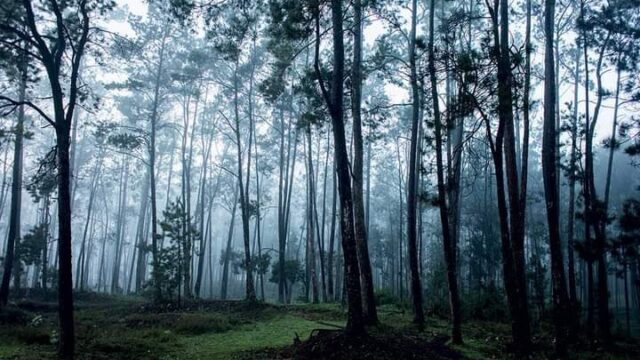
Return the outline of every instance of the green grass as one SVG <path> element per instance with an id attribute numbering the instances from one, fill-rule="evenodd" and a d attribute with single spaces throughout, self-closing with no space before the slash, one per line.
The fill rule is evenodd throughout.
<path id="1" fill-rule="evenodd" d="M 314 329 L 329 329 L 344 326 L 345 310 L 338 304 L 312 304 L 281 306 L 259 303 L 206 301 L 187 304 L 186 308 L 154 308 L 140 299 L 84 295 L 89 299 L 80 300 L 75 314 L 78 359 L 190 359 L 269 358 L 269 352 L 263 349 L 275 349 L 290 345 L 297 336 L 304 341 Z M 24 309 L 10 308 L 7 313 L 0 313 L 0 359 L 55 359 L 55 344 L 57 337 L 57 315 L 54 307 L 43 304 L 28 304 Z M 508 324 L 492 322 L 466 321 L 463 326 L 464 344 L 450 346 L 468 359 L 503 359 L 514 358 L 505 353 L 510 331 Z M 425 331 L 420 332 L 411 324 L 412 316 L 410 310 L 389 303 L 378 307 L 381 324 L 369 330 L 372 335 L 391 334 L 409 335 L 429 341 L 448 335 L 450 328 L 447 320 L 433 316 L 428 317 Z M 607 353 L 590 351 L 584 346 L 575 346 L 570 359 L 639 359 L 640 349 L 639 343 L 618 341 L 616 349 Z M 546 359 L 552 353 L 548 326 L 536 330 L 539 349 L 530 359 Z"/>
<path id="2" fill-rule="evenodd" d="M 186 310 L 163 310 L 159 311 L 144 309 L 144 302 L 116 297 L 106 299 L 102 298 L 78 302 L 78 308 L 75 313 L 78 359 L 227 359 L 237 353 L 265 348 L 279 347 L 291 344 L 296 335 L 305 340 L 314 329 L 342 326 L 344 314 L 338 305 L 309 305 L 275 306 L 260 303 L 250 304 L 239 302 L 204 302 Z M 56 326 L 57 314 L 43 306 L 34 307 L 28 304 L 29 311 L 11 309 L 11 317 L 22 320 L 0 326 L 0 359 L 55 359 Z M 37 316 L 44 319 L 33 324 L 29 322 Z"/>
<path id="3" fill-rule="evenodd" d="M 243 325 L 225 333 L 211 333 L 198 336 L 181 337 L 180 342 L 183 346 L 179 359 L 229 359 L 233 354 L 245 351 L 285 346 L 291 344 L 297 335 L 302 340 L 307 338 L 312 330 L 320 328 L 325 329 L 333 327 L 328 325 L 305 319 L 297 315 L 283 314 L 263 322 Z M 339 326 L 340 322 L 325 322 Z"/>

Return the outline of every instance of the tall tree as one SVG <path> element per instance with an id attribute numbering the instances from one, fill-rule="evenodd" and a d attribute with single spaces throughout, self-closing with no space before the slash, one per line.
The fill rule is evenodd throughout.
<path id="1" fill-rule="evenodd" d="M 50 86 L 53 117 L 51 117 L 33 103 L 16 101 L 4 98 L 2 100 L 11 102 L 16 105 L 27 105 L 36 111 L 56 130 L 56 140 L 58 183 L 58 291 L 60 336 L 59 347 L 60 355 L 66 358 L 73 358 L 75 343 L 73 318 L 71 216 L 71 203 L 70 180 L 71 176 L 70 161 L 71 128 L 73 116 L 82 93 L 79 83 L 79 68 L 90 39 L 91 17 L 104 12 L 113 6 L 112 2 L 98 0 L 94 1 L 86 0 L 71 2 L 52 0 L 34 7 L 33 0 L 24 0 L 8 11 L 3 7 L 3 16 L 1 30 L 3 35 L 21 39 L 32 45 L 35 49 L 29 55 L 37 60 L 45 70 Z M 45 9 L 55 20 L 45 31 L 40 24 L 41 9 Z"/>
<path id="2" fill-rule="evenodd" d="M 545 0 L 544 26 L 545 34 L 545 74 L 544 97 L 544 121 L 543 128 L 542 161 L 543 177 L 549 236 L 549 244 L 551 255 L 551 275 L 552 279 L 555 334 L 556 340 L 556 351 L 561 356 L 566 355 L 566 348 L 568 324 L 567 318 L 569 314 L 568 300 L 559 225 L 559 197 L 557 183 L 558 174 L 556 164 L 557 155 L 556 118 L 555 114 L 556 90 L 556 80 L 554 51 L 553 44 L 555 15 L 555 0 Z"/>
<path id="3" fill-rule="evenodd" d="M 428 55 L 428 67 L 430 82 L 432 103 L 435 134 L 436 156 L 437 187 L 438 191 L 438 203 L 440 215 L 443 246 L 449 292 L 449 297 L 452 326 L 452 341 L 455 343 L 462 343 L 461 324 L 461 313 L 456 258 L 456 247 L 451 233 L 454 225 L 450 221 L 449 217 L 450 213 L 449 206 L 452 205 L 447 203 L 447 195 L 444 172 L 443 155 L 443 138 L 442 123 L 439 105 L 438 86 L 436 71 L 434 46 L 435 32 L 435 0 L 430 0 Z"/>
<path id="4" fill-rule="evenodd" d="M 365 215 L 363 185 L 363 141 L 361 109 L 362 105 L 362 37 L 363 29 L 362 16 L 363 8 L 361 0 L 354 0 L 353 5 L 354 18 L 353 31 L 353 56 L 351 80 L 352 90 L 352 109 L 354 146 L 353 167 L 353 196 L 355 233 L 360 270 L 362 296 L 364 316 L 366 324 L 376 324 L 378 320 L 374 294 L 373 280 L 369 253 Z"/>
<path id="5" fill-rule="evenodd" d="M 344 65 L 345 61 L 344 44 L 343 11 L 343 0 L 331 0 L 331 16 L 333 47 L 333 73 L 331 78 L 330 89 L 326 88 L 322 75 L 319 59 L 320 55 L 320 19 L 321 13 L 318 3 L 314 9 L 315 32 L 316 36 L 314 65 L 317 78 L 332 120 L 332 129 L 334 136 L 334 146 L 339 195 L 340 199 L 340 213 L 341 237 L 344 260 L 345 279 L 348 307 L 346 333 L 350 335 L 357 335 L 365 332 L 361 296 L 360 273 L 357 254 L 354 227 L 354 213 L 351 182 L 351 175 L 349 171 L 349 162 L 345 136 L 343 95 L 344 83 Z"/>
<path id="6" fill-rule="evenodd" d="M 20 240 L 21 209 L 22 191 L 23 155 L 24 124 L 25 120 L 25 108 L 28 74 L 27 50 L 18 48 L 18 54 L 19 58 L 18 67 L 18 107 L 17 120 L 15 128 L 11 191 L 11 199 L 8 237 L 6 246 L 3 275 L 0 287 L 0 308 L 4 307 L 7 303 L 9 294 L 9 289 L 12 271 L 14 264 L 15 249 L 16 245 Z"/>

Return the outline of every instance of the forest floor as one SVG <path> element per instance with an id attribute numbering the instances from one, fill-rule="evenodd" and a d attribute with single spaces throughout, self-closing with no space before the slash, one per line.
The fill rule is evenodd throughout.
<path id="1" fill-rule="evenodd" d="M 370 336 L 346 342 L 338 331 L 344 324 L 344 313 L 339 304 L 281 306 L 237 301 L 198 301 L 178 308 L 170 306 L 155 307 L 141 299 L 78 293 L 76 303 L 76 318 L 77 352 L 79 359 L 330 359 L 500 359 L 509 358 L 507 347 L 509 326 L 501 323 L 469 321 L 463 327 L 464 345 L 449 345 L 447 341 L 448 325 L 446 320 L 430 317 L 425 330 L 421 332 L 411 325 L 411 315 L 396 305 L 379 306 L 381 324 L 369 331 Z M 0 313 L 0 359 L 54 359 L 55 355 L 57 312 L 54 302 L 20 300 Z M 589 346 L 576 346 L 571 353 L 571 359 L 640 359 L 640 343 L 618 340 L 614 348 L 606 352 L 600 349 L 588 350 Z M 534 339 L 538 347 L 531 359 L 546 359 L 552 354 L 551 339 L 541 336 Z"/>

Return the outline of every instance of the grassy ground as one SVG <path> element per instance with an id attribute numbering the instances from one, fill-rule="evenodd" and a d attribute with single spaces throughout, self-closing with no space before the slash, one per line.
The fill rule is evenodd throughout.
<path id="1" fill-rule="evenodd" d="M 152 307 L 140 299 L 85 295 L 78 297 L 76 314 L 77 352 L 81 359 L 241 359 L 273 358 L 281 348 L 291 345 L 296 337 L 304 341 L 314 329 L 336 329 L 343 325 L 344 314 L 340 306 L 335 304 L 280 306 L 228 301 L 199 302 L 177 309 L 170 307 Z M 0 313 L 0 359 L 55 359 L 55 344 L 57 340 L 55 304 L 23 301 Z M 509 330 L 508 325 L 489 322 L 469 322 L 464 327 L 465 345 L 451 347 L 465 359 L 504 359 Z M 370 332 L 375 336 L 394 334 L 432 341 L 447 335 L 448 325 L 444 319 L 429 318 L 425 332 L 419 332 L 410 325 L 410 313 L 393 305 L 380 306 L 381 325 Z M 589 347 L 575 347 L 571 357 L 578 359 L 639 359 L 639 344 L 619 341 L 613 351 L 584 351 Z M 537 337 L 538 350 L 532 358 L 545 359 L 551 352 L 550 339 Z"/>

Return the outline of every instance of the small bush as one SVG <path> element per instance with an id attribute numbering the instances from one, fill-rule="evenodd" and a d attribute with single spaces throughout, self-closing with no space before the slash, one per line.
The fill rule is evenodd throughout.
<path id="1" fill-rule="evenodd" d="M 19 326 L 11 329 L 11 334 L 18 340 L 26 344 L 50 344 L 50 338 L 48 333 L 44 329 L 27 326 Z"/>
<path id="2" fill-rule="evenodd" d="M 166 331 L 155 329 L 138 332 L 131 332 L 125 338 L 118 333 L 110 333 L 97 338 L 85 348 L 79 349 L 84 353 L 93 354 L 95 358 L 116 359 L 157 359 L 177 346 L 175 335 L 167 330 Z"/>
<path id="3" fill-rule="evenodd" d="M 215 333 L 224 332 L 230 330 L 233 326 L 232 322 L 230 322 L 228 318 L 201 314 L 184 314 L 178 318 L 178 319 L 174 325 L 174 329 L 178 334 L 193 335 L 198 335 L 211 332 L 217 332 Z"/>
<path id="4" fill-rule="evenodd" d="M 197 335 L 210 332 L 222 332 L 227 331 L 240 323 L 238 319 L 231 317 L 214 314 L 202 313 L 163 313 L 159 314 L 134 314 L 126 317 L 123 321 L 128 328 L 159 328 L 173 331 L 180 334 L 191 335 Z"/>
<path id="5" fill-rule="evenodd" d="M 28 319 L 28 315 L 22 310 L 17 308 L 9 307 L 5 307 L 0 310 L 0 325 L 23 325 L 27 323 Z"/>
<path id="6" fill-rule="evenodd" d="M 472 292 L 465 295 L 462 303 L 464 315 L 467 318 L 479 320 L 506 321 L 509 317 L 503 293 L 494 288 L 490 288 L 480 292 Z"/>
<path id="7" fill-rule="evenodd" d="M 396 305 L 400 303 L 400 301 L 398 297 L 394 295 L 393 294 L 390 290 L 386 289 L 380 289 L 382 290 L 377 290 L 375 293 L 375 297 L 376 305 L 380 306 L 383 305 Z"/>

